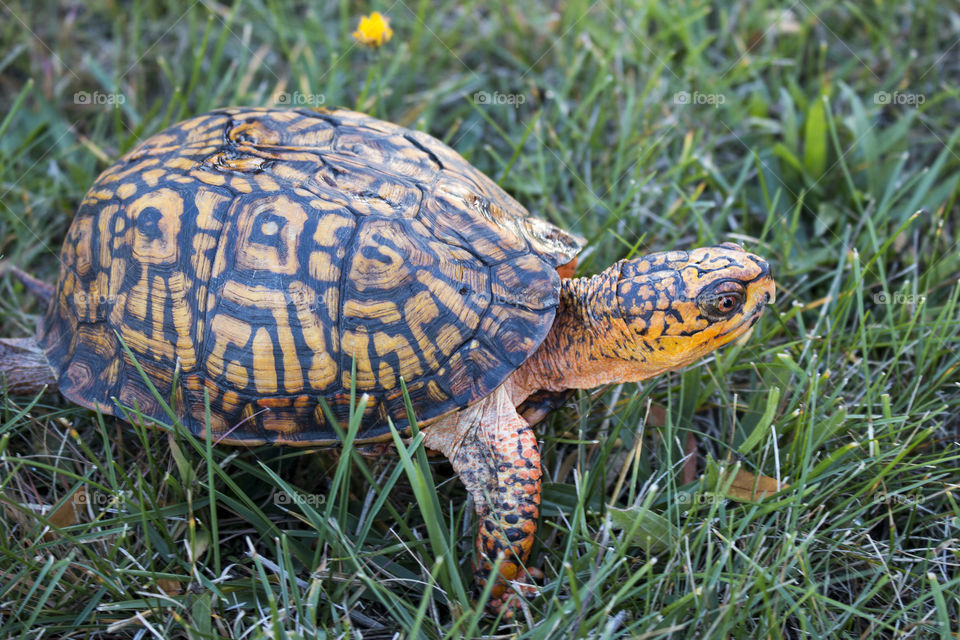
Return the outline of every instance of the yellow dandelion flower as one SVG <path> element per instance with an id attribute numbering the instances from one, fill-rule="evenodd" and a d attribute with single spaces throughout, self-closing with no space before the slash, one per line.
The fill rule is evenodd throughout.
<path id="1" fill-rule="evenodd" d="M 389 18 L 375 11 L 368 16 L 362 16 L 357 29 L 352 35 L 357 40 L 362 44 L 369 46 L 373 48 L 377 48 L 389 41 L 393 34 L 389 24 Z"/>

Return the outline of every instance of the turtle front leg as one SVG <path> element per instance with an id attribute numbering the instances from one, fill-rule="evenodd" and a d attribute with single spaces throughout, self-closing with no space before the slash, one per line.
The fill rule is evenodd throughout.
<path id="1" fill-rule="evenodd" d="M 523 419 L 515 414 L 511 417 L 501 419 L 489 428 L 482 431 L 484 437 L 479 438 L 478 447 L 485 451 L 495 472 L 486 482 L 483 488 L 484 498 L 476 501 L 476 509 L 479 520 L 475 572 L 482 585 L 490 574 L 497 559 L 503 556 L 498 576 L 491 592 L 490 606 L 496 610 L 508 603 L 511 595 L 507 589 L 515 582 L 525 596 L 533 596 L 537 590 L 530 579 L 543 576 L 529 574 L 524 568 L 529 558 L 536 530 L 541 496 L 541 469 L 539 447 L 532 429 Z"/>
<path id="2" fill-rule="evenodd" d="M 476 543 L 477 555 L 474 566 L 478 581 L 482 584 L 488 579 L 498 558 L 502 557 L 498 575 L 492 588 L 489 606 L 498 611 L 506 605 L 508 613 L 512 608 L 514 596 L 511 586 L 527 597 L 537 594 L 531 578 L 542 578 L 542 572 L 525 569 L 534 540 L 539 512 L 541 485 L 541 472 L 539 446 L 532 429 L 516 411 L 506 392 L 498 391 L 480 403 L 461 412 L 453 424 L 425 433 L 426 446 L 443 451 L 450 459 L 455 470 L 474 498 L 479 525 Z"/>

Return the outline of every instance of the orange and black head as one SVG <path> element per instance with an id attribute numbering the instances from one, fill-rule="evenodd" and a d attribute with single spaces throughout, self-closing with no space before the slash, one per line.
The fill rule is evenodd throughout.
<path id="1" fill-rule="evenodd" d="M 643 379 L 690 363 L 739 337 L 754 326 L 766 305 L 775 299 L 775 287 L 768 262 L 732 243 L 690 250 L 657 253 L 622 262 L 617 288 L 618 313 L 634 350 L 632 360 L 639 365 L 635 379 Z"/>

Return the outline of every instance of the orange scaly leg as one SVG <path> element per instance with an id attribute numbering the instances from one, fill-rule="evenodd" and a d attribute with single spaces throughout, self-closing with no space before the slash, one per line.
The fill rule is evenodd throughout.
<path id="1" fill-rule="evenodd" d="M 501 387 L 486 399 L 450 418 L 425 428 L 425 446 L 441 451 L 450 459 L 455 470 L 474 499 L 479 525 L 476 545 L 477 555 L 474 567 L 478 581 L 483 585 L 490 575 L 498 557 L 502 554 L 503 558 L 493 586 L 489 606 L 498 611 L 505 607 L 508 615 L 515 604 L 514 588 L 527 597 L 535 595 L 536 589 L 531 578 L 542 579 L 542 573 L 534 569 L 524 570 L 533 544 L 540 504 L 541 474 L 539 447 L 532 429 L 524 419 L 518 415 L 508 393 Z"/>
<path id="2" fill-rule="evenodd" d="M 480 517 L 477 545 L 478 554 L 475 571 L 481 584 L 488 578 L 498 557 L 503 555 L 498 577 L 492 589 L 490 605 L 495 611 L 506 605 L 511 608 L 510 582 L 516 582 L 523 595 L 529 597 L 537 593 L 531 578 L 542 578 L 542 572 L 523 569 L 528 561 L 537 526 L 541 493 L 541 471 L 539 447 L 533 431 L 522 418 L 515 414 L 508 419 L 502 419 L 491 428 L 485 429 L 484 445 L 496 469 L 495 476 L 486 489 L 487 501 L 477 504 L 477 512 Z"/>

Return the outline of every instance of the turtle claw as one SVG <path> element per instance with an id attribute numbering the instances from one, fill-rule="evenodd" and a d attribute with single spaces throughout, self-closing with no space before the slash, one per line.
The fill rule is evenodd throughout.
<path id="1" fill-rule="evenodd" d="M 525 570 L 526 577 L 537 582 L 541 582 L 545 579 L 545 575 L 543 571 L 535 567 L 531 567 Z"/>
<path id="2" fill-rule="evenodd" d="M 499 579 L 492 592 L 500 594 L 490 598 L 487 603 L 487 607 L 492 613 L 501 615 L 506 621 L 514 618 L 517 609 L 519 609 L 523 601 L 536 597 L 540 591 L 538 584 L 544 580 L 544 573 L 539 569 L 531 567 L 527 569 L 521 569 L 516 578 L 503 584 Z"/>

